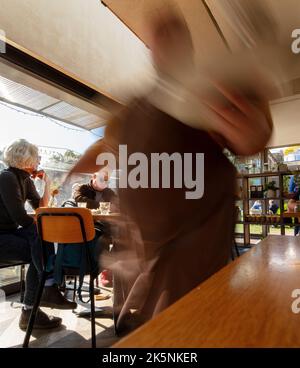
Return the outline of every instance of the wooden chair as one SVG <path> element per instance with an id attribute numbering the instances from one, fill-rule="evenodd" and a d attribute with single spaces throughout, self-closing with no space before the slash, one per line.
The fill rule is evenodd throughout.
<path id="1" fill-rule="evenodd" d="M 43 247 L 43 260 L 44 268 L 35 301 L 27 328 L 23 344 L 23 347 L 28 347 L 29 342 L 37 312 L 40 302 L 46 279 L 49 274 L 45 268 L 47 264 L 47 254 L 46 250 L 47 244 L 52 243 L 70 244 L 71 243 L 82 243 L 82 245 L 87 247 L 88 262 L 91 266 L 91 256 L 87 242 L 93 240 L 95 236 L 95 232 L 93 218 L 90 210 L 83 208 L 38 208 L 36 214 L 38 231 Z M 95 322 L 94 282 L 95 275 L 90 274 L 89 290 L 91 306 L 91 323 L 92 347 L 96 347 Z"/>

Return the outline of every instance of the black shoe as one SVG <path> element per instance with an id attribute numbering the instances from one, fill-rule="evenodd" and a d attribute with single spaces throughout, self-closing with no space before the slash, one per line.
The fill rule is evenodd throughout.
<path id="1" fill-rule="evenodd" d="M 60 326 L 62 322 L 62 319 L 58 317 L 50 316 L 49 316 L 45 313 L 39 309 L 38 308 L 33 329 L 50 329 L 55 328 Z M 32 310 L 31 309 L 25 310 L 23 307 L 22 310 L 21 315 L 19 321 L 19 326 L 21 330 L 26 330 Z"/>
<path id="2" fill-rule="evenodd" d="M 77 308 L 77 304 L 76 302 L 72 302 L 66 299 L 60 292 L 57 287 L 53 286 L 49 286 L 51 287 L 45 287 L 42 296 L 40 303 L 40 306 L 45 307 L 59 309 L 68 310 L 72 310 Z"/>

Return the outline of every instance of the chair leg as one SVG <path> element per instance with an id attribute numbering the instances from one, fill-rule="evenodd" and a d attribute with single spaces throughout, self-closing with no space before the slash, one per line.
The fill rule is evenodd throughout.
<path id="1" fill-rule="evenodd" d="M 24 300 L 25 283 L 25 265 L 21 265 L 20 276 L 20 303 L 22 304 Z"/>
<path id="2" fill-rule="evenodd" d="M 23 343 L 23 348 L 27 348 L 29 344 L 30 336 L 31 336 L 35 320 L 38 309 L 42 295 L 47 275 L 45 271 L 44 273 L 43 271 L 35 301 L 31 313 L 25 336 Z"/>
<path id="3" fill-rule="evenodd" d="M 233 262 L 235 258 L 234 256 L 233 247 L 231 247 L 231 258 Z"/>
<path id="4" fill-rule="evenodd" d="M 240 253 L 237 245 L 235 241 L 234 240 L 234 245 L 236 253 L 239 258 L 240 254 Z"/>
<path id="5" fill-rule="evenodd" d="M 113 315 L 114 331 L 116 336 L 118 336 L 117 321 L 117 316 L 115 306 L 115 302 L 116 298 L 115 297 L 116 290 L 115 277 L 113 273 L 112 283 L 113 281 L 113 304 L 112 311 Z"/>
<path id="6" fill-rule="evenodd" d="M 96 348 L 96 341 L 95 322 L 95 305 L 94 286 L 94 279 L 91 274 L 90 277 L 90 282 L 89 289 L 90 293 L 91 311 L 91 324 L 92 342 L 92 348 Z"/>
<path id="7" fill-rule="evenodd" d="M 75 302 L 76 295 L 77 283 L 77 278 L 75 275 L 74 279 L 74 283 L 73 296 L 73 302 Z"/>

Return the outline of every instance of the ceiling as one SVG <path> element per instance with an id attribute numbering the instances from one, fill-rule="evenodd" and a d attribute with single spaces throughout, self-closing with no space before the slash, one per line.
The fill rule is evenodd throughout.
<path id="1" fill-rule="evenodd" d="M 271 39 L 283 46 L 286 54 L 290 55 L 291 43 L 291 33 L 293 29 L 300 27 L 299 19 L 300 9 L 300 0 L 288 0 L 282 1 L 274 0 L 176 0 L 103 0 L 101 1 L 136 35 L 147 45 L 149 37 L 149 33 L 147 29 L 147 21 L 153 14 L 158 13 L 163 7 L 168 6 L 179 10 L 185 18 L 189 27 L 193 40 L 196 57 L 196 61 L 200 61 L 208 55 L 213 60 L 214 56 L 219 59 L 226 49 L 233 53 L 238 52 L 254 45 L 262 38 Z M 295 61 L 293 68 L 285 72 L 285 80 L 293 80 L 300 77 L 300 63 Z"/>
<path id="2" fill-rule="evenodd" d="M 146 26 L 147 20 L 152 13 L 157 12 L 166 4 L 179 8 L 188 23 L 192 36 L 196 54 L 198 60 L 207 55 L 215 56 L 222 62 L 220 56 L 226 49 L 233 53 L 244 49 L 257 39 L 263 37 L 272 37 L 279 43 L 290 57 L 292 41 L 291 34 L 294 29 L 300 28 L 299 18 L 300 10 L 300 0 L 294 0 L 183 0 L 103 0 L 102 2 L 138 37 L 147 45 L 149 35 Z M 292 67 L 284 71 L 284 79 L 281 88 L 282 98 L 270 102 L 270 106 L 274 124 L 274 132 L 268 145 L 272 147 L 300 143 L 299 117 L 300 105 L 300 54 L 292 56 Z M 263 7 L 265 18 L 258 17 L 254 7 Z M 253 24 L 249 25 L 249 15 Z M 274 30 L 273 34 L 270 29 Z"/>
<path id="3" fill-rule="evenodd" d="M 29 55 L 85 85 L 113 101 L 124 103 L 144 89 L 151 78 L 153 73 L 149 51 L 146 46 L 148 42 L 147 19 L 167 3 L 179 8 L 184 15 L 190 28 L 198 60 L 207 55 L 215 56 L 220 60 L 219 55 L 224 52 L 238 50 L 244 47 L 251 37 L 260 32 L 261 28 L 254 29 L 247 26 L 241 8 L 256 2 L 268 6 L 268 14 L 275 18 L 282 39 L 288 50 L 291 40 L 291 30 L 299 27 L 300 1 L 296 0 L 208 0 L 93 0 L 86 1 L 78 0 L 37 0 L 0 0 L 0 7 L 6 11 L 0 12 L 0 29 L 4 31 L 7 39 Z M 20 70 L 14 70 L 10 63 L 0 61 L 1 87 L 0 98 L 4 100 L 88 129 L 105 125 L 111 113 L 103 104 L 103 99 L 86 99 Z M 289 70 L 290 76 L 285 86 L 285 96 L 300 94 L 300 62 L 297 69 Z M 258 26 L 266 23 L 259 21 Z M 263 32 L 268 27 L 262 27 Z"/>
<path id="4" fill-rule="evenodd" d="M 0 6 L 3 11 L 0 12 L 0 29 L 5 32 L 6 40 L 33 57 L 90 88 L 102 95 L 116 102 L 125 103 L 134 95 L 139 92 L 147 80 L 152 67 L 147 48 L 133 33 L 98 0 L 28 0 L 24 1 L 16 0 L 0 0 Z"/>

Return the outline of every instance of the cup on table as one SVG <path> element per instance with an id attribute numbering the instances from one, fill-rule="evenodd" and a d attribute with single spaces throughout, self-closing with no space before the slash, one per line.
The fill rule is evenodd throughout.
<path id="1" fill-rule="evenodd" d="M 79 202 L 78 205 L 79 208 L 86 208 L 87 204 L 86 202 Z"/>
<path id="2" fill-rule="evenodd" d="M 100 202 L 99 207 L 100 213 L 103 215 L 109 215 L 110 211 L 110 202 Z"/>

